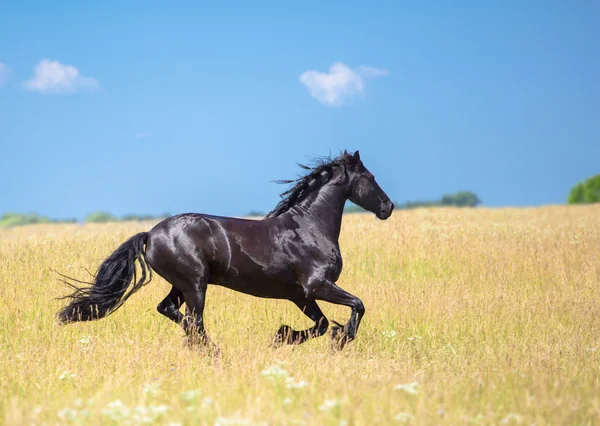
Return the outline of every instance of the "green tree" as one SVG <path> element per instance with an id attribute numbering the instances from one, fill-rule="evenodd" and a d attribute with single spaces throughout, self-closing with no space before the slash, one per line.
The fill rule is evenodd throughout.
<path id="1" fill-rule="evenodd" d="M 462 207 L 474 207 L 482 203 L 476 194 L 470 191 L 460 191 L 454 194 L 442 196 L 441 205 L 446 205 Z"/>
<path id="2" fill-rule="evenodd" d="M 578 204 L 595 203 L 600 202 L 600 173 L 587 179 L 583 182 L 578 182 L 571 190 L 567 200 L 568 204 Z"/>
<path id="3" fill-rule="evenodd" d="M 91 213 L 86 217 L 85 222 L 88 223 L 100 223 L 113 222 L 117 220 L 113 215 L 107 212 L 99 211 Z"/>

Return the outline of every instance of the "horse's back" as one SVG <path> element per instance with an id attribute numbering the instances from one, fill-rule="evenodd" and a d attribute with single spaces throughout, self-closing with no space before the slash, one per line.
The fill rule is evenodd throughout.
<path id="1" fill-rule="evenodd" d="M 203 272 L 203 279 L 210 283 L 224 286 L 238 291 L 263 297 L 284 297 L 298 291 L 294 270 L 288 258 L 278 245 L 277 230 L 267 221 L 198 214 L 183 214 L 169 218 L 158 224 L 149 232 L 146 255 L 149 263 L 158 273 L 170 281 L 170 276 L 187 279 L 198 275 L 198 271 Z"/>

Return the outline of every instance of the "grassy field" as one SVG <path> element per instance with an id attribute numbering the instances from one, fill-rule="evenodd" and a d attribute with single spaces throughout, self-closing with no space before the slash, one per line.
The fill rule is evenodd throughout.
<path id="1" fill-rule="evenodd" d="M 345 268 L 339 284 L 363 299 L 367 310 L 356 340 L 339 353 L 332 352 L 328 335 L 296 347 L 269 348 L 270 341 L 281 322 L 301 329 L 312 325 L 291 302 L 258 299 L 216 287 L 209 288 L 205 318 L 210 336 L 224 352 L 219 360 L 186 349 L 182 330 L 156 312 L 155 307 L 168 291 L 168 284 L 158 276 L 114 314 L 98 322 L 58 326 L 54 314 L 65 303 L 53 299 L 68 292 L 50 268 L 82 279 L 132 233 L 149 229 L 152 224 L 132 223 L 97 225 L 36 225 L 0 231 L 0 423 L 11 425 L 42 424 L 267 424 L 271 425 L 476 424 L 600 424 L 600 206 L 517 209 L 438 209 L 395 212 L 390 220 L 382 222 L 369 215 L 348 215 L 344 220 L 341 242 Z M 350 310 L 321 303 L 327 317 L 345 323 Z"/>

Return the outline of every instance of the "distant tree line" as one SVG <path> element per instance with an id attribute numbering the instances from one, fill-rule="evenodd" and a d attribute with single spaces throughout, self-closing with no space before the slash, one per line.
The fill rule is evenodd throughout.
<path id="1" fill-rule="evenodd" d="M 568 204 L 587 204 L 600 202 L 600 173 L 587 179 L 583 182 L 578 182 L 571 190 L 567 200 Z"/>
<path id="2" fill-rule="evenodd" d="M 410 201 L 402 204 L 396 203 L 396 208 L 403 209 L 410 209 L 420 207 L 454 206 L 461 207 L 474 207 L 481 203 L 480 199 L 472 192 L 468 191 L 462 191 L 454 194 L 444 195 L 439 200 L 433 201 Z M 6 228 L 31 224 L 52 223 L 77 223 L 77 219 L 53 219 L 34 213 L 25 214 L 13 213 L 4 213 L 0 218 L 0 228 Z M 135 221 L 146 221 L 161 220 L 170 217 L 170 213 L 164 213 L 160 215 L 152 215 L 148 214 L 144 215 L 129 214 L 118 217 L 106 211 L 96 211 L 86 216 L 83 223 L 101 223 Z M 355 205 L 348 205 L 345 209 L 345 213 L 363 212 L 363 209 Z M 250 210 L 246 216 L 255 217 L 262 217 L 265 215 L 262 211 L 254 210 Z"/>
<path id="3" fill-rule="evenodd" d="M 170 214 L 166 212 L 160 215 L 149 215 L 151 214 L 141 215 L 129 214 L 122 216 L 119 218 L 107 212 L 103 211 L 98 211 L 89 214 L 84 221 L 86 223 L 99 223 L 136 221 L 140 221 L 161 220 L 170 217 Z"/>
<path id="4" fill-rule="evenodd" d="M 400 209 L 411 209 L 423 207 L 444 207 L 448 206 L 459 207 L 475 207 L 482 203 L 482 202 L 476 194 L 470 191 L 460 191 L 453 194 L 444 194 L 439 200 L 425 201 L 409 201 L 402 203 L 395 202 L 395 208 Z M 364 212 L 364 209 L 356 205 L 348 205 L 345 209 L 346 213 Z"/>
<path id="5" fill-rule="evenodd" d="M 53 219 L 33 213 L 26 214 L 14 213 L 8 212 L 3 214 L 0 218 L 0 227 L 5 228 L 32 224 L 47 223 L 75 223 L 78 221 L 75 219 L 63 219 L 59 220 Z"/>
<path id="6" fill-rule="evenodd" d="M 53 219 L 34 213 L 23 214 L 19 213 L 4 213 L 0 218 L 0 228 L 6 228 L 34 224 L 39 224 L 78 223 L 77 219 Z M 115 222 L 138 221 L 147 221 L 164 219 L 170 217 L 170 213 L 165 213 L 161 215 L 140 215 L 130 214 L 119 217 L 117 217 L 107 212 L 101 211 L 90 213 L 84 220 L 84 223 L 102 223 Z"/>

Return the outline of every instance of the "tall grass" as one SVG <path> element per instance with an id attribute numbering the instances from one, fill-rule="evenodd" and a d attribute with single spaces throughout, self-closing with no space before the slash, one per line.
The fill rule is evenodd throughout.
<path id="1" fill-rule="evenodd" d="M 205 316 L 208 332 L 224 353 L 219 360 L 185 348 L 182 329 L 156 312 L 155 306 L 168 293 L 169 285 L 158 276 L 114 314 L 100 321 L 58 326 L 54 314 L 65 302 L 52 299 L 68 293 L 52 269 L 83 279 L 128 236 L 152 226 L 144 223 L 93 225 L 37 225 L 0 231 L 0 423 L 11 425 L 38 424 L 257 424 L 362 425 L 403 423 L 420 424 L 600 424 L 600 206 L 517 209 L 430 209 L 397 212 L 385 223 L 369 215 L 350 215 L 344 218 L 341 242 L 345 268 L 339 284 L 365 301 L 366 314 L 356 340 L 339 353 L 332 352 L 328 335 L 296 347 L 269 348 L 270 341 L 281 322 L 301 329 L 313 324 L 290 302 L 261 299 L 210 286 Z M 350 310 L 321 302 L 327 317 L 345 323 Z"/>

